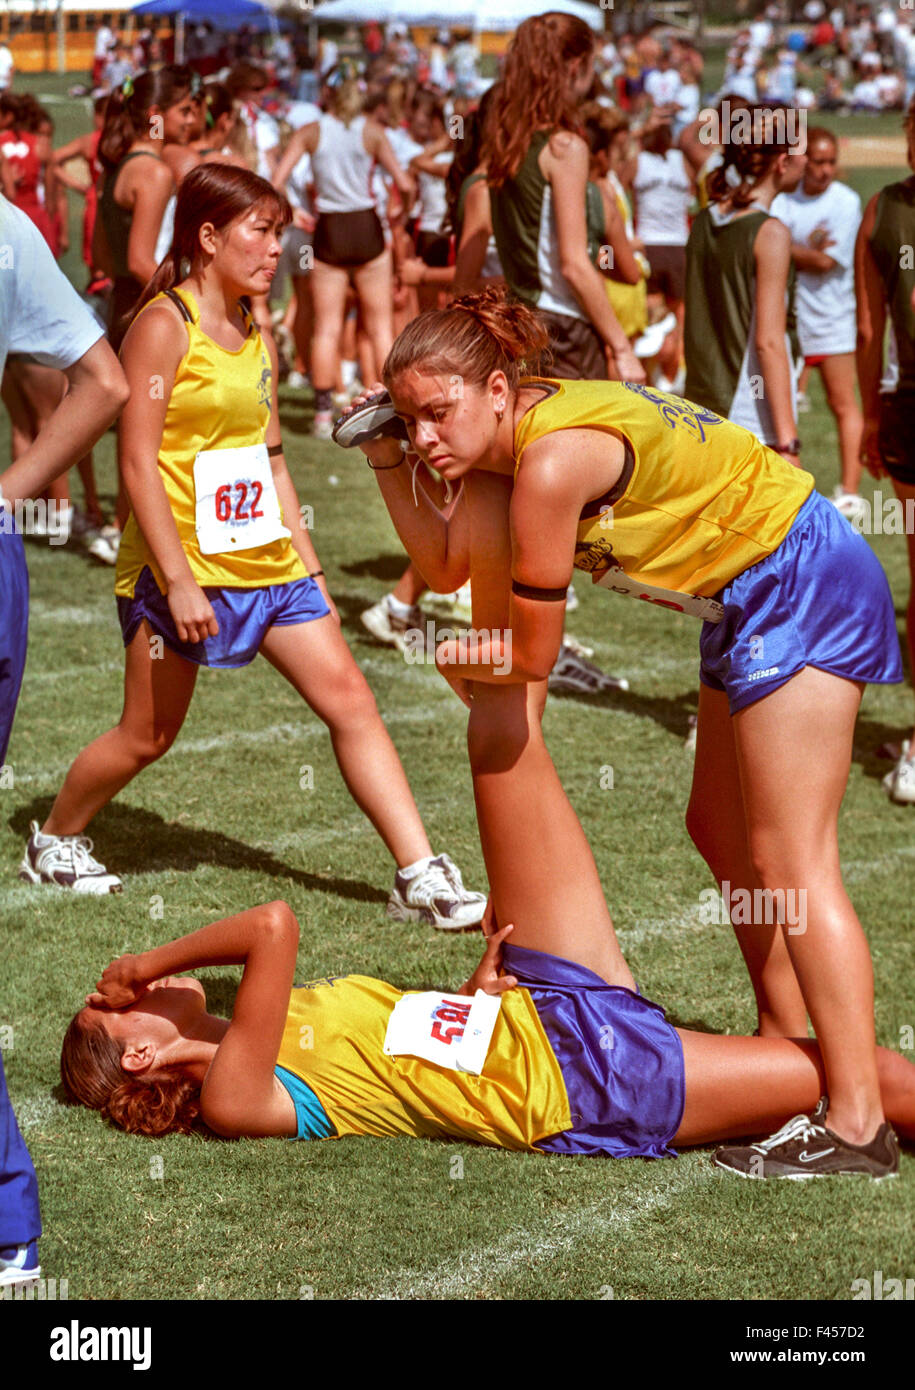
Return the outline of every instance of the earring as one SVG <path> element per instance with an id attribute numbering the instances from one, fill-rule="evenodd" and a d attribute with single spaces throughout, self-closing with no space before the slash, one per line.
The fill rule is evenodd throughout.
<path id="1" fill-rule="evenodd" d="M 495 412 L 498 424 L 501 424 L 504 414 L 504 407 L 503 409 L 499 409 Z"/>

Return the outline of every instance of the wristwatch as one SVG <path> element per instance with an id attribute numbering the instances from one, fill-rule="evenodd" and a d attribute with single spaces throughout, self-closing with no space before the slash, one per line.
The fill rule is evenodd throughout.
<path id="1" fill-rule="evenodd" d="M 783 454 L 795 455 L 799 455 L 801 450 L 801 442 L 799 438 L 795 438 L 787 442 L 776 447 L 776 451 Z"/>

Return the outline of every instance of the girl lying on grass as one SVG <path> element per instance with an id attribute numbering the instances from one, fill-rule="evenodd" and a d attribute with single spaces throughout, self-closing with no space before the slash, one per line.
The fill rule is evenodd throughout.
<path id="1" fill-rule="evenodd" d="M 716 1162 L 747 1177 L 781 1176 L 784 1147 L 813 1176 L 839 1172 L 891 1176 L 898 1169 L 898 1145 L 888 1122 L 865 1149 L 847 1144 L 824 1127 L 823 1064 L 816 1043 L 803 1039 L 707 1035 L 670 1026 L 661 1009 L 639 993 L 616 940 L 591 852 L 533 719 L 529 738 L 518 748 L 506 748 L 499 772 L 478 778 L 477 803 L 484 856 L 494 838 L 511 845 L 516 870 L 503 895 L 513 926 L 492 924 L 482 961 L 465 985 L 453 995 L 405 994 L 388 983 L 356 974 L 325 978 L 293 990 L 300 928 L 291 909 L 282 901 L 250 909 L 144 953 L 114 960 L 67 1030 L 60 1065 L 68 1093 L 129 1131 L 157 1135 L 203 1124 L 222 1137 L 279 1136 L 314 1139 L 359 1134 L 462 1138 L 509 1149 L 624 1157 L 672 1155 L 672 1148 L 779 1130 L 780 1158 L 769 1159 L 770 1142 L 719 1149 Z M 915 1065 L 884 1049 L 877 1050 L 884 1113 L 904 1137 L 915 1138 Z M 177 972 L 233 963 L 245 965 L 231 1021 L 210 1015 L 201 983 Z M 526 702 L 525 687 L 477 687 L 478 699 Z"/>

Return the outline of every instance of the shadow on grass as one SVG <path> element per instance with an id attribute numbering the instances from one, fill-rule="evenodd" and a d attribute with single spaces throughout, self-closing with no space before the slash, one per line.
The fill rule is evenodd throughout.
<path id="1" fill-rule="evenodd" d="M 270 853 L 218 832 L 167 822 L 160 816 L 147 810 L 116 803 L 103 809 L 93 821 L 93 832 L 105 844 L 105 858 L 125 875 L 156 872 L 172 869 L 190 871 L 202 866 L 220 867 L 229 870 L 247 869 L 274 879 L 286 879 L 309 891 L 317 891 L 357 901 L 387 903 L 388 893 L 371 884 L 344 878 L 314 874 L 292 866 Z M 8 824 L 23 840 L 28 839 L 30 820 L 44 821 L 53 801 L 52 797 L 39 797 L 10 816 Z"/>

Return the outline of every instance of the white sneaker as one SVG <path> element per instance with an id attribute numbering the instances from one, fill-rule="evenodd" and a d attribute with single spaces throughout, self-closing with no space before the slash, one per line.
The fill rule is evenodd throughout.
<path id="1" fill-rule="evenodd" d="M 101 529 L 87 514 L 76 507 L 72 507 L 69 516 L 68 538 L 71 540 L 86 544 L 90 543 L 101 534 Z"/>
<path id="2" fill-rule="evenodd" d="M 548 679 L 548 688 L 551 692 L 568 691 L 575 693 L 594 694 L 612 689 L 629 690 L 629 684 L 625 678 L 618 678 L 603 672 L 599 668 L 580 656 L 569 646 L 568 642 L 564 642 Z"/>
<path id="3" fill-rule="evenodd" d="M 868 502 L 858 494 L 846 492 L 841 485 L 837 485 L 830 500 L 839 512 L 851 523 L 866 516 L 868 511 Z"/>
<path id="4" fill-rule="evenodd" d="M 812 407 L 809 399 L 805 393 L 798 391 L 796 398 L 796 410 L 797 414 L 805 413 L 809 413 Z"/>
<path id="5" fill-rule="evenodd" d="M 904 741 L 902 745 L 902 754 L 895 767 L 883 780 L 882 784 L 892 802 L 899 804 L 915 804 L 915 759 L 910 759 L 908 755 L 910 746 L 909 741 Z"/>
<path id="6" fill-rule="evenodd" d="M 419 870 L 398 870 L 387 907 L 387 915 L 397 921 L 425 921 L 442 931 L 461 931 L 474 929 L 482 920 L 486 905 L 486 895 L 468 891 L 464 887 L 460 871 L 447 854 L 441 854 L 425 861 Z"/>
<path id="7" fill-rule="evenodd" d="M 365 628 L 379 641 L 386 645 L 391 645 L 403 653 L 407 633 L 418 631 L 424 638 L 427 616 L 419 607 L 413 606 L 409 608 L 406 616 L 401 617 L 391 611 L 387 595 L 360 615 L 360 620 Z M 416 655 L 419 650 L 419 639 L 414 639 L 416 643 Z"/>
<path id="8" fill-rule="evenodd" d="M 313 437 L 320 439 L 328 439 L 332 438 L 334 423 L 333 411 L 322 411 L 315 413 L 313 421 L 312 432 Z"/>
<path id="9" fill-rule="evenodd" d="M 574 585 L 570 583 L 567 590 L 565 603 L 567 613 L 573 612 L 577 610 L 579 606 L 579 600 L 574 588 Z"/>
<path id="10" fill-rule="evenodd" d="M 120 530 L 114 526 L 105 526 L 88 545 L 88 553 L 102 563 L 114 566 L 117 561 L 121 535 Z"/>
<path id="11" fill-rule="evenodd" d="M 122 892 L 121 879 L 108 873 L 105 867 L 92 857 L 93 841 L 87 837 L 78 835 L 61 837 L 41 834 L 37 821 L 31 821 L 30 836 L 19 871 L 19 878 L 34 884 L 47 883 L 67 888 L 77 893 L 95 895 Z"/>
<path id="12" fill-rule="evenodd" d="M 287 374 L 285 385 L 292 389 L 305 389 L 309 384 L 309 380 L 308 376 L 294 369 Z"/>
<path id="13" fill-rule="evenodd" d="M 13 1288 L 37 1281 L 42 1271 L 38 1262 L 37 1241 L 0 1251 L 0 1288 Z"/>
<path id="14" fill-rule="evenodd" d="M 583 643 L 577 638 L 566 632 L 563 637 L 563 646 L 577 656 L 587 661 L 594 656 L 594 649 Z"/>

